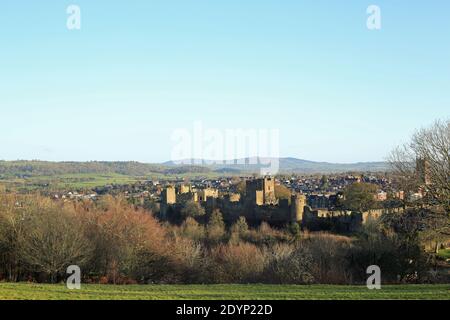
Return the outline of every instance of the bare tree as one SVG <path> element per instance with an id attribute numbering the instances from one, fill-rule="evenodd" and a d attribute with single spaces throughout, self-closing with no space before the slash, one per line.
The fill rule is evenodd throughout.
<path id="1" fill-rule="evenodd" d="M 55 282 L 57 276 L 65 272 L 65 268 L 72 264 L 82 266 L 89 259 L 91 252 L 90 244 L 83 231 L 83 227 L 82 222 L 75 218 L 74 213 L 66 208 L 52 204 L 48 204 L 42 205 L 39 202 L 32 212 L 29 212 L 25 218 L 25 223 L 27 232 L 22 234 L 20 241 L 20 255 L 22 259 L 30 268 L 30 270 L 43 272 L 51 277 L 51 282 Z"/>
<path id="2" fill-rule="evenodd" d="M 23 214 L 21 209 L 23 197 L 22 199 L 13 194 L 6 194 L 0 191 L 0 274 L 2 269 L 9 281 L 17 281 L 20 273 L 20 257 L 18 251 L 19 242 L 18 240 L 24 232 Z"/>
<path id="3" fill-rule="evenodd" d="M 427 205 L 437 205 L 442 207 L 448 215 L 450 211 L 450 120 L 444 121 L 436 121 L 432 126 L 418 130 L 412 137 L 410 142 L 398 147 L 392 151 L 388 159 L 397 177 L 401 187 L 406 193 L 421 190 L 426 194 Z"/>
<path id="4" fill-rule="evenodd" d="M 405 202 L 407 213 L 401 217 L 396 217 L 396 225 L 402 227 L 408 224 L 414 224 L 423 240 L 434 242 L 436 252 L 443 241 L 447 241 L 450 235 L 450 120 L 436 121 L 432 126 L 418 130 L 412 137 L 410 142 L 393 150 L 390 155 L 389 160 L 400 188 L 404 190 L 406 196 L 412 192 L 420 191 L 425 195 L 420 202 L 409 201 L 406 197 Z"/>

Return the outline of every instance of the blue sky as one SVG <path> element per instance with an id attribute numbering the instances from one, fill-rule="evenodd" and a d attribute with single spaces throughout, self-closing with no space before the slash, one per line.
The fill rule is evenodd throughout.
<path id="1" fill-rule="evenodd" d="M 0 159 L 85 160 L 129 160 L 156 162 L 170 159 L 172 146 L 171 135 L 176 128 L 191 129 L 196 120 L 211 128 L 280 128 L 280 155 L 319 161 L 346 162 L 383 160 L 392 147 L 406 140 L 415 129 L 450 115 L 450 2 L 443 0 L 422 1 L 301 0 L 244 0 L 211 1 L 201 0 L 127 1 L 43 0 L 39 1 L 7 0 L 0 3 Z M 382 30 L 371 31 L 366 28 L 367 6 L 375 4 L 381 8 Z M 71 3 L 81 7 L 81 30 L 68 30 L 66 9 Z"/>

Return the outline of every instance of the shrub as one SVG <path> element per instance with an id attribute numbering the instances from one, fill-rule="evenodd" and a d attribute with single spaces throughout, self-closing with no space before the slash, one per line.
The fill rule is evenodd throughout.
<path id="1" fill-rule="evenodd" d="M 209 219 L 209 221 L 206 228 L 208 241 L 209 241 L 209 244 L 216 244 L 220 243 L 223 239 L 225 235 L 225 225 L 223 220 L 222 215 L 219 210 L 214 210 L 211 215 Z"/>
<path id="2" fill-rule="evenodd" d="M 248 225 L 245 218 L 241 216 L 233 226 L 231 227 L 230 232 L 230 242 L 237 244 L 241 242 L 241 240 L 245 239 L 247 235 L 249 230 Z"/>
<path id="3" fill-rule="evenodd" d="M 188 217 L 183 223 L 181 227 L 181 231 L 183 236 L 193 240 L 195 241 L 199 241 L 204 240 L 205 236 L 205 228 L 201 225 L 194 219 L 190 217 Z"/>
<path id="4" fill-rule="evenodd" d="M 326 284 L 347 284 L 352 282 L 352 276 L 348 268 L 346 257 L 352 245 L 351 238 L 323 233 L 318 233 L 316 234 L 312 234 L 308 237 L 300 241 L 301 245 L 306 247 L 311 254 L 312 258 L 312 273 L 316 282 Z"/>
<path id="5" fill-rule="evenodd" d="M 265 261 L 265 257 L 261 250 L 254 245 L 246 243 L 244 243 L 237 245 L 228 244 L 226 245 L 219 245 L 211 250 L 212 264 L 209 271 L 212 277 L 212 281 L 216 283 L 248 283 L 257 281 L 260 277 L 260 275 L 264 269 Z"/>
<path id="6" fill-rule="evenodd" d="M 258 229 L 254 230 L 249 230 L 245 237 L 246 241 L 250 242 L 259 246 L 268 246 L 273 245 L 279 242 L 287 242 L 290 237 L 284 232 L 272 229 L 268 223 L 262 222 Z"/>
<path id="7" fill-rule="evenodd" d="M 306 248 L 301 246 L 297 247 L 287 244 L 277 244 L 266 251 L 267 264 L 264 271 L 264 280 L 271 283 L 284 284 L 309 284 L 313 282 L 314 278 L 312 272 L 312 257 Z"/>

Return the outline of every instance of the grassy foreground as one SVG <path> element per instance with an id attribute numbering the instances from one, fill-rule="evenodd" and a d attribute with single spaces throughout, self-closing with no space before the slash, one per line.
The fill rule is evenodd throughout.
<path id="1" fill-rule="evenodd" d="M 203 300 L 212 299 L 223 300 L 246 299 L 251 300 L 266 299 L 270 300 L 281 299 L 285 300 L 301 299 L 305 300 L 350 299 L 439 299 L 450 300 L 450 285 L 401 285 L 385 286 L 380 290 L 369 290 L 363 286 L 343 286 L 321 285 L 304 286 L 288 285 L 131 285 L 123 286 L 101 285 L 82 285 L 81 290 L 69 290 L 62 284 L 55 285 L 18 283 L 0 283 L 0 299 L 53 300 L 131 300 L 181 300 L 186 299 Z"/>

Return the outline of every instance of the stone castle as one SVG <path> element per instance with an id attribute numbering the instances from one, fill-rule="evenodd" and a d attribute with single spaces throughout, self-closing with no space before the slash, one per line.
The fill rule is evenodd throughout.
<path id="1" fill-rule="evenodd" d="M 320 209 L 313 210 L 308 206 L 305 194 L 292 193 L 289 199 L 277 199 L 275 191 L 275 179 L 271 177 L 265 177 L 246 181 L 245 194 L 234 193 L 230 192 L 220 194 L 217 189 L 207 188 L 195 190 L 190 186 L 183 185 L 169 186 L 162 191 L 161 198 L 160 212 L 163 219 L 168 219 L 181 210 L 187 201 L 193 201 L 202 205 L 208 214 L 217 208 L 222 214 L 225 222 L 230 224 L 236 221 L 239 217 L 244 216 L 250 225 L 258 225 L 263 221 L 275 226 L 285 226 L 292 223 L 298 223 L 303 229 L 314 230 L 332 230 L 346 232 L 354 231 L 371 218 L 377 218 L 382 214 L 382 210 L 373 210 L 369 212 L 361 213 Z"/>

